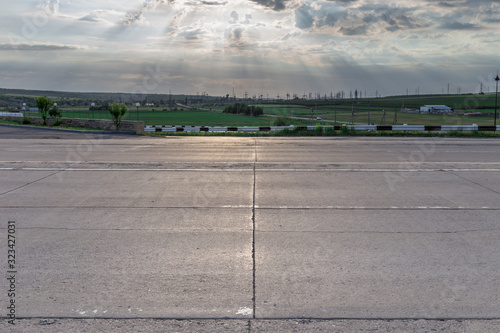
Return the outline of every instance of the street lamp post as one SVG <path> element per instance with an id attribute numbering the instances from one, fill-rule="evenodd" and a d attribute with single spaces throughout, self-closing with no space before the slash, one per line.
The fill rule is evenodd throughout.
<path id="1" fill-rule="evenodd" d="M 23 116 L 27 116 L 26 111 L 26 103 L 21 104 L 23 105 Z"/>
<path id="2" fill-rule="evenodd" d="M 92 102 L 91 104 L 92 114 L 92 118 L 94 118 L 94 111 L 95 103 Z"/>
<path id="3" fill-rule="evenodd" d="M 495 104 L 494 122 L 495 129 L 496 131 L 497 121 L 497 103 L 498 87 L 498 83 L 500 79 L 498 75 L 498 71 L 497 70 L 497 75 L 494 80 L 496 81 L 496 87 Z"/>
<path id="4" fill-rule="evenodd" d="M 136 103 L 137 111 L 137 121 L 139 121 L 139 109 L 140 103 Z"/>
<path id="5" fill-rule="evenodd" d="M 57 103 L 53 103 L 54 108 L 54 112 L 57 107 Z M 50 116 L 50 111 L 49 114 Z"/>

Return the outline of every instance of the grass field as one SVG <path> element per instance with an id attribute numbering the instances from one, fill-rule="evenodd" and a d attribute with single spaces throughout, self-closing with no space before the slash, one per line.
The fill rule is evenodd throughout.
<path id="1" fill-rule="evenodd" d="M 123 120 L 137 120 L 144 121 L 146 125 L 181 125 L 218 126 L 271 126 L 274 118 L 262 116 L 260 117 L 254 117 L 201 110 L 162 111 L 153 111 L 140 108 L 137 116 L 137 110 L 129 110 L 125 115 Z M 85 111 L 76 108 L 63 110 L 61 115 L 65 118 L 79 118 L 102 119 L 112 119 L 108 111 Z M 297 120 L 297 125 L 302 125 L 309 124 L 309 122 Z M 28 115 L 33 116 L 40 116 L 38 112 L 29 112 Z"/>
<path id="2" fill-rule="evenodd" d="M 316 121 L 317 116 L 324 120 L 346 123 L 396 124 L 435 125 L 492 125 L 495 100 L 495 94 L 471 95 L 436 95 L 414 96 L 400 96 L 365 99 L 326 101 L 283 101 L 275 103 L 261 104 L 255 104 L 264 108 L 264 113 L 269 115 L 305 118 L 292 120 L 294 125 L 331 124 L 330 122 Z M 140 107 L 137 115 L 136 107 L 130 107 L 123 120 L 134 120 L 139 119 L 149 125 L 190 125 L 213 126 L 268 126 L 273 124 L 274 118 L 265 116 L 257 118 L 242 115 L 228 114 L 221 113 L 223 106 L 197 105 L 201 110 L 191 110 L 163 111 L 163 107 L 159 106 L 153 112 L 151 107 Z M 63 116 L 69 118 L 83 118 L 112 119 L 108 111 L 89 111 L 88 107 L 61 107 Z M 455 114 L 450 116 L 409 113 L 400 111 L 404 108 L 417 108 L 427 104 L 442 104 L 447 105 L 455 109 Z M 479 117 L 471 117 L 462 115 L 469 112 L 479 112 L 485 116 Z M 30 116 L 39 116 L 39 112 L 29 112 Z"/>
<path id="3" fill-rule="evenodd" d="M 260 104 L 266 114 L 282 115 L 308 118 L 313 120 L 319 117 L 325 120 L 344 122 L 380 124 L 448 125 L 469 125 L 473 124 L 484 125 L 491 125 L 493 121 L 495 94 L 471 95 L 457 95 L 445 96 L 441 95 L 427 96 L 399 96 L 373 99 L 343 100 L 332 102 L 320 102 L 309 101 L 292 104 Z M 454 108 L 455 113 L 451 116 L 401 112 L 401 108 L 410 108 L 417 109 L 422 105 L 446 105 Z M 463 116 L 463 113 L 478 112 L 486 116 L 478 117 Z"/>

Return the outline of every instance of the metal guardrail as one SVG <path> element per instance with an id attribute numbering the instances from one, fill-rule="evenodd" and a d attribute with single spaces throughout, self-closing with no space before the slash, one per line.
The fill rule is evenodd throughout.
<path id="1" fill-rule="evenodd" d="M 316 130 L 318 126 L 246 126 L 242 127 L 220 126 L 191 126 L 169 125 L 145 125 L 145 133 L 160 132 L 246 132 L 266 132 L 281 131 L 286 128 L 290 130 Z M 440 131 L 444 132 L 455 131 L 500 131 L 500 125 L 496 126 L 479 126 L 475 124 L 471 125 L 443 125 L 439 126 L 409 125 L 405 124 L 403 125 L 361 125 L 323 126 L 323 129 L 332 128 L 335 130 L 340 130 L 343 128 L 353 129 L 359 131 L 418 131 L 422 132 L 427 131 Z"/>
<path id="2" fill-rule="evenodd" d="M 23 117 L 23 113 L 15 112 L 0 112 L 0 116 L 4 116 L 17 117 Z"/>

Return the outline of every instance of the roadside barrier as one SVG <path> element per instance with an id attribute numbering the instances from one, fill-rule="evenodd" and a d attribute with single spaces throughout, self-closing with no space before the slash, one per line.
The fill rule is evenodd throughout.
<path id="1" fill-rule="evenodd" d="M 265 132 L 282 131 L 285 129 L 292 131 L 296 130 L 300 131 L 311 130 L 316 130 L 318 126 L 269 126 L 265 127 L 259 126 L 230 127 L 218 126 L 191 126 L 169 125 L 145 125 L 145 133 L 160 132 L 242 132 Z M 429 131 L 440 131 L 444 132 L 455 131 L 500 131 L 500 125 L 494 126 L 479 126 L 475 124 L 471 125 L 445 125 L 437 126 L 415 125 L 409 125 L 406 124 L 402 125 L 347 125 L 323 126 L 323 129 L 332 128 L 337 131 L 345 128 L 358 131 L 418 131 L 422 132 Z"/>
<path id="2" fill-rule="evenodd" d="M 18 117 L 23 117 L 23 114 L 22 113 L 12 112 L 0 112 L 0 116 Z"/>

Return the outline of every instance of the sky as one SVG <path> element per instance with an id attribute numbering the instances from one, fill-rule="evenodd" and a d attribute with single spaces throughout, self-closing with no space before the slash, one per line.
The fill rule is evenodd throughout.
<path id="1" fill-rule="evenodd" d="M 448 84 L 451 93 L 479 92 L 482 83 L 484 92 L 494 92 L 494 77 L 500 66 L 500 0 L 484 1 L 462 0 L 433 1 L 427 0 L 368 1 L 364 0 L 116 0 L 110 1 L 32 0 L 3 2 L 0 17 L 0 88 L 97 92 L 203 94 L 218 96 L 229 94 L 268 97 L 319 94 L 329 96 L 343 90 L 348 94 L 356 89 L 368 97 L 379 95 L 423 94 L 448 92 Z"/>

